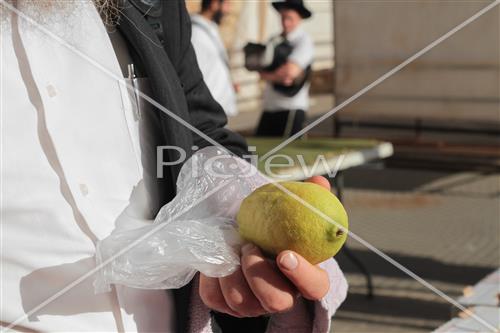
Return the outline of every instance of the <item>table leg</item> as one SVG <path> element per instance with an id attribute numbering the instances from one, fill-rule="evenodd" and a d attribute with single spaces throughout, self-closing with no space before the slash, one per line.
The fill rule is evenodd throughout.
<path id="1" fill-rule="evenodd" d="M 345 254 L 347 258 L 351 260 L 354 264 L 364 275 L 366 280 L 367 292 L 366 297 L 371 300 L 374 296 L 372 280 L 371 274 L 370 273 L 366 267 L 359 258 L 358 259 L 352 251 L 351 251 L 347 245 L 344 245 L 342 249 L 343 253 L 344 254 Z"/>
<path id="2" fill-rule="evenodd" d="M 373 287 L 371 274 L 361 260 L 355 256 L 355 255 L 349 248 L 346 243 L 342 249 L 343 253 L 364 275 L 366 280 L 367 292 L 367 298 L 372 299 L 374 296 Z M 339 171 L 333 180 L 335 190 L 337 194 L 337 197 L 342 203 L 343 199 L 343 195 L 344 181 L 343 172 Z"/>
<path id="3" fill-rule="evenodd" d="M 337 197 L 342 203 L 343 199 L 343 195 L 344 181 L 343 173 L 342 171 L 338 171 L 336 175 L 333 180 L 334 180 L 334 188 L 337 193 Z"/>

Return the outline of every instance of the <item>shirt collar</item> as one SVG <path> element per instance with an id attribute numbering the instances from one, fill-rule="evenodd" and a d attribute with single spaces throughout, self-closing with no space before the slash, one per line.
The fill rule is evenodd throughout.
<path id="1" fill-rule="evenodd" d="M 210 20 L 209 20 L 203 16 L 198 14 L 195 14 L 191 16 L 191 20 L 196 23 L 204 26 L 212 31 L 217 31 L 218 29 L 218 27 L 216 23 Z"/>
<path id="2" fill-rule="evenodd" d="M 286 36 L 287 40 L 292 41 L 296 40 L 297 39 L 305 33 L 305 32 L 302 27 L 303 26 L 298 26 Z"/>

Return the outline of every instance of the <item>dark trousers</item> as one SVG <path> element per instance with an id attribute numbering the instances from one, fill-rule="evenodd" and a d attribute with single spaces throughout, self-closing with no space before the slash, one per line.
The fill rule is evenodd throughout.
<path id="1" fill-rule="evenodd" d="M 300 131 L 303 127 L 305 119 L 305 110 L 284 110 L 282 111 L 264 111 L 261 116 L 255 135 L 255 136 L 266 137 L 288 137 Z"/>
<path id="2" fill-rule="evenodd" d="M 213 313 L 218 327 L 212 327 L 214 332 L 223 333 L 232 333 L 236 332 L 241 333 L 264 333 L 267 328 L 270 317 L 264 316 L 249 318 L 239 318 L 233 317 L 229 315 L 218 313 Z"/>

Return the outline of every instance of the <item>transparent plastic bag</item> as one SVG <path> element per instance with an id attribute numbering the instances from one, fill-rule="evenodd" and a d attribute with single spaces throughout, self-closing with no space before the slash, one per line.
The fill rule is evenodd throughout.
<path id="1" fill-rule="evenodd" d="M 252 164 L 217 147 L 208 147 L 196 152 L 182 167 L 177 183 L 177 195 L 173 200 L 161 208 L 153 224 L 129 230 L 116 229 L 106 238 L 98 243 L 96 251 L 97 266 L 102 266 L 99 270 L 94 284 L 97 293 L 110 290 L 110 284 L 120 284 L 143 289 L 168 289 L 179 288 L 187 284 L 198 271 L 208 276 L 215 277 L 227 276 L 236 270 L 239 264 L 239 251 L 241 240 L 238 234 L 235 218 L 243 199 L 258 187 L 269 182 Z"/>

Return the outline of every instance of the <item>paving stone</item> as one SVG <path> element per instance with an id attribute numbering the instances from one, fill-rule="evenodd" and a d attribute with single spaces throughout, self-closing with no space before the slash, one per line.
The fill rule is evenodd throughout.
<path id="1" fill-rule="evenodd" d="M 461 296 L 463 288 L 474 284 L 500 266 L 500 173 L 451 173 L 436 171 L 385 169 L 357 169 L 345 173 L 345 205 L 349 215 L 351 230 L 374 246 L 383 251 L 412 271 L 455 299 Z M 353 239 L 349 239 L 347 244 L 355 255 L 364 262 L 373 275 L 376 295 L 374 300 L 366 300 L 365 295 L 366 290 L 364 278 L 357 269 L 342 253 L 336 257 L 346 273 L 350 286 L 349 296 L 334 318 L 333 332 L 427 332 L 435 329 L 451 318 L 452 305 L 397 269 Z"/>

